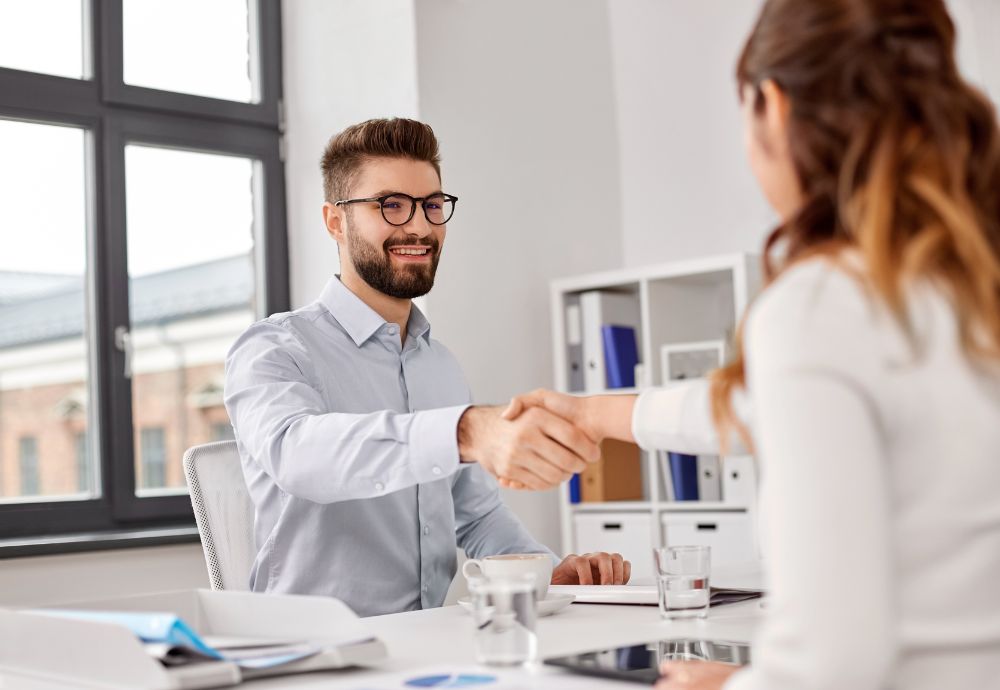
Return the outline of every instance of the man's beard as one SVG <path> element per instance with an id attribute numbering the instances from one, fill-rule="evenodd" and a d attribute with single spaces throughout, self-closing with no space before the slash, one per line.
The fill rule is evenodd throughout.
<path id="1" fill-rule="evenodd" d="M 412 299 L 427 294 L 433 286 L 440 255 L 438 241 L 430 237 L 423 240 L 402 241 L 390 238 L 379 248 L 368 242 L 348 227 L 346 235 L 353 265 L 359 276 L 370 286 L 376 290 L 393 298 Z M 401 245 L 427 247 L 432 254 L 430 264 L 405 264 L 394 268 L 388 248 Z"/>

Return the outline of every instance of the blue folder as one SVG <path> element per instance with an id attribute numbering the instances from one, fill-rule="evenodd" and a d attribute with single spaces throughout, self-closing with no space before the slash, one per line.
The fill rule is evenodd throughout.
<path id="1" fill-rule="evenodd" d="M 626 326 L 612 325 L 603 325 L 601 328 L 605 359 L 607 388 L 611 389 L 620 388 L 630 388 L 635 386 L 634 372 L 639 360 L 637 346 L 635 329 Z"/>
<path id="2" fill-rule="evenodd" d="M 668 452 L 669 468 L 672 480 L 675 500 L 680 501 L 699 501 L 698 480 L 698 469 L 697 456 L 679 453 Z"/>

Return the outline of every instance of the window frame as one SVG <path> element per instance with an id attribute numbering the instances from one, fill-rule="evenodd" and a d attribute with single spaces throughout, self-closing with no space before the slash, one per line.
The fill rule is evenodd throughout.
<path id="1" fill-rule="evenodd" d="M 88 267 L 85 294 L 88 312 L 85 333 L 88 343 L 90 399 L 88 434 L 101 486 L 100 497 L 78 500 L 20 501 L 0 505 L 0 557 L 24 554 L 26 539 L 38 538 L 47 553 L 60 552 L 57 535 L 67 535 L 66 551 L 145 544 L 149 541 L 131 538 L 134 531 L 152 530 L 167 542 L 178 541 L 177 528 L 194 528 L 194 518 L 188 495 L 136 496 L 135 449 L 130 379 L 124 376 L 124 354 L 114 346 L 115 327 L 129 328 L 125 203 L 125 145 L 133 143 L 252 158 L 259 177 L 260 198 L 255 198 L 263 231 L 254 242 L 258 317 L 289 309 L 288 263 L 283 146 L 280 4 L 269 0 L 248 0 L 252 30 L 256 30 L 259 103 L 240 103 L 128 85 L 123 82 L 122 0 L 90 0 L 83 30 L 90 53 L 86 79 L 67 78 L 0 67 L 0 118 L 79 127 L 85 130 Z M 107 543 L 101 544 L 101 533 L 108 535 Z"/>

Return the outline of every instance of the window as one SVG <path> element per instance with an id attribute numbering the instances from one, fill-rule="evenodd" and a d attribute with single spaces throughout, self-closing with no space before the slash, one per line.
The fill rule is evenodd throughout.
<path id="1" fill-rule="evenodd" d="M 218 441 L 235 440 L 235 435 L 231 424 L 227 422 L 223 423 L 218 423 L 212 426 L 212 441 Z"/>
<path id="2" fill-rule="evenodd" d="M 140 438 L 140 448 L 139 457 L 141 464 L 141 488 L 146 489 L 162 489 L 167 486 L 166 467 L 166 453 L 164 432 L 162 428 L 141 429 Z"/>
<path id="3" fill-rule="evenodd" d="M 19 452 L 21 485 L 20 492 L 22 496 L 33 496 L 39 494 L 41 487 L 38 464 L 37 442 L 34 437 L 26 437 L 19 440 Z"/>
<path id="4" fill-rule="evenodd" d="M 92 485 L 91 456 L 89 444 L 89 435 L 85 432 L 80 432 L 76 434 L 75 449 L 77 472 L 77 492 L 83 494 L 90 494 L 92 491 Z"/>
<path id="5" fill-rule="evenodd" d="M 0 2 L 0 190 L 0 393 L 0 539 L 194 524 L 180 461 L 186 448 L 233 435 L 221 398 L 224 357 L 233 340 L 252 320 L 288 308 L 287 257 L 281 141 L 280 3 L 264 0 L 43 0 Z"/>

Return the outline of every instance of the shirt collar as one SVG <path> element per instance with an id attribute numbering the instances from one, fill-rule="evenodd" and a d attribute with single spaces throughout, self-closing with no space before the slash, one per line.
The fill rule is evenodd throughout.
<path id="1" fill-rule="evenodd" d="M 328 282 L 320 296 L 320 301 L 341 325 L 359 347 L 369 339 L 388 322 L 343 284 L 338 276 L 334 276 Z M 430 323 L 416 305 L 412 305 L 407 327 L 408 334 L 415 338 L 422 337 L 428 341 L 430 336 Z"/>

